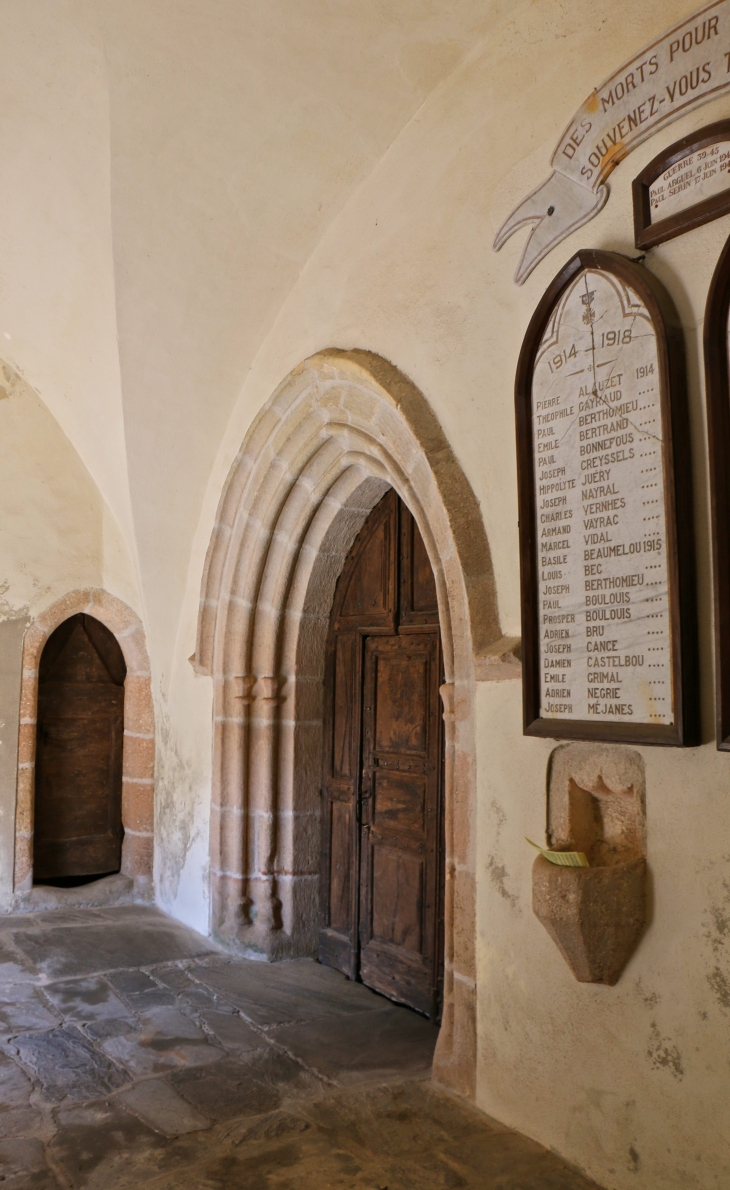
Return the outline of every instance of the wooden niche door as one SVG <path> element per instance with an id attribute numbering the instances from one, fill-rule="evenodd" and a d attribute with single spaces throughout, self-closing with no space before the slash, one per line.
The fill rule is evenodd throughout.
<path id="1" fill-rule="evenodd" d="M 435 583 L 428 556 L 413 517 L 392 489 L 373 510 L 353 545 L 337 585 L 330 625 L 326 662 L 322 824 L 320 960 L 392 998 L 438 1019 L 443 985 L 443 723 L 438 689 L 442 679 L 442 659 Z"/>
<path id="2" fill-rule="evenodd" d="M 120 647 L 111 632 L 93 617 L 80 613 L 63 622 L 47 640 L 40 662 L 39 677 L 34 818 L 34 880 L 63 880 L 109 874 L 120 870 L 122 835 L 121 809 L 124 683 L 127 670 Z"/>

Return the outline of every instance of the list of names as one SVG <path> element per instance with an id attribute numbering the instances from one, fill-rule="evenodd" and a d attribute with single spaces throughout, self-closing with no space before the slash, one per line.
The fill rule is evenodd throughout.
<path id="1" fill-rule="evenodd" d="M 533 374 L 532 401 L 538 573 L 541 717 L 646 724 L 670 724 L 674 721 L 660 390 L 656 335 L 651 318 L 637 294 L 610 273 L 584 270 L 561 297 L 541 342 Z"/>
<path id="2" fill-rule="evenodd" d="M 651 184 L 649 191 L 651 222 L 656 223 L 730 188 L 730 141 L 724 140 L 687 154 L 672 165 Z"/>

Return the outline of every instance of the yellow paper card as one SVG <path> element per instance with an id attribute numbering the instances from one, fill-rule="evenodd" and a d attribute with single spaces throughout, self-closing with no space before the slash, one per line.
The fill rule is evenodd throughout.
<path id="1" fill-rule="evenodd" d="M 549 862 L 558 866 L 562 866 L 580 868 L 589 868 L 589 862 L 585 854 L 581 852 L 563 852 L 546 850 L 530 840 L 526 838 L 527 842 L 538 850 Z"/>

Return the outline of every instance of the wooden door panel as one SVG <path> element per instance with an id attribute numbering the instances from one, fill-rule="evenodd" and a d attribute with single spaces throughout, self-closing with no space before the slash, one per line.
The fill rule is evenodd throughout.
<path id="1" fill-rule="evenodd" d="M 354 978 L 357 968 L 357 923 L 359 848 L 359 831 L 357 819 L 360 760 L 360 698 L 362 639 L 358 633 L 350 631 L 339 635 L 329 644 L 326 665 L 326 683 L 331 694 L 326 701 L 324 729 L 325 749 L 322 796 L 320 880 L 320 909 L 321 925 L 318 948 L 319 960 Z"/>
<path id="2" fill-rule="evenodd" d="M 433 626 L 438 625 L 438 604 L 435 580 L 424 542 L 413 517 L 404 506 L 401 513 L 400 558 L 400 595 L 399 624 L 401 628 L 417 628 L 424 625 Z"/>
<path id="3" fill-rule="evenodd" d="M 427 553 L 414 519 L 392 490 L 372 512 L 353 546 L 338 583 L 330 623 L 326 660 L 322 808 L 320 960 L 401 1002 L 437 1016 L 442 972 L 442 723 L 438 689 L 442 675 L 436 588 Z"/>
<path id="4" fill-rule="evenodd" d="M 438 980 L 437 930 L 438 926 L 440 751 L 440 718 L 437 705 L 440 664 L 438 633 L 369 638 L 366 645 L 363 713 L 363 779 L 364 803 L 361 842 L 360 948 L 362 980 L 377 990 L 428 1013 L 433 1012 Z"/>
<path id="5" fill-rule="evenodd" d="M 378 950 L 370 949 L 361 953 L 360 978 L 365 985 L 396 1002 L 405 1005 L 433 1018 L 438 1014 L 438 991 L 433 992 L 429 981 L 424 975 L 421 962 L 409 963 L 404 959 L 403 949 L 382 945 Z"/>
<path id="6" fill-rule="evenodd" d="M 34 879 L 94 876 L 119 871 L 121 863 L 122 824 L 121 817 L 124 681 L 126 669 L 119 645 L 104 626 L 86 615 L 73 616 L 51 635 L 40 662 L 34 812 Z"/>
<path id="7" fill-rule="evenodd" d="M 335 649 L 335 665 L 333 699 L 333 743 L 332 772 L 335 777 L 353 778 L 356 760 L 354 756 L 355 730 L 355 715 L 357 704 L 355 685 L 357 669 L 355 655 L 359 639 L 353 635 L 337 637 Z"/>
<path id="8" fill-rule="evenodd" d="M 353 925 L 352 884 L 353 874 L 353 837 L 352 808 L 349 803 L 330 801 L 331 823 L 330 827 L 332 839 L 329 890 L 329 927 L 334 931 L 349 937 L 352 933 Z"/>
<path id="9" fill-rule="evenodd" d="M 123 731 L 123 690 L 113 686 L 99 686 L 94 691 L 73 684 L 53 683 L 39 698 L 38 742 L 34 823 L 34 876 L 39 879 L 70 876 L 98 875 L 119 870 L 121 857 L 121 790 Z"/>
<path id="10" fill-rule="evenodd" d="M 110 808 L 108 799 L 96 799 L 87 806 L 78 796 L 78 788 L 106 789 L 111 778 L 110 760 L 114 745 L 114 722 L 100 716 L 90 722 L 81 719 L 45 715 L 43 720 L 44 754 L 39 794 L 38 839 L 49 833 L 60 840 L 105 833 L 110 830 Z"/>
<path id="11" fill-rule="evenodd" d="M 336 626 L 354 625 L 388 629 L 394 626 L 397 596 L 396 586 L 398 537 L 398 504 L 395 492 L 389 492 L 371 514 L 353 546 L 340 578 L 335 598 L 334 619 Z"/>
<path id="12" fill-rule="evenodd" d="M 361 618 L 365 615 L 388 611 L 390 587 L 389 578 L 391 545 L 389 520 L 384 520 L 370 537 L 363 548 L 358 564 L 350 578 L 341 610 L 342 617 L 354 617 Z"/>
<path id="13" fill-rule="evenodd" d="M 397 648 L 379 652 L 374 661 L 377 671 L 374 681 L 375 714 L 374 747 L 378 752 L 407 753 L 425 755 L 427 744 L 428 658 L 414 651 L 418 646 L 415 640 L 413 653 L 404 653 L 400 646 L 400 638 L 396 638 Z"/>
<path id="14" fill-rule="evenodd" d="M 375 844 L 372 849 L 372 919 L 370 927 L 371 940 L 378 943 L 392 944 L 399 950 L 410 951 L 416 958 L 422 954 L 423 946 L 422 930 L 423 926 L 423 863 L 420 857 L 409 854 L 401 849 Z"/>
<path id="15" fill-rule="evenodd" d="M 372 830 L 382 834 L 392 828 L 400 834 L 404 832 L 412 832 L 419 841 L 425 829 L 425 803 L 427 788 L 426 776 L 407 772 L 399 773 L 379 767 L 374 774 L 374 786 L 372 812 Z"/>

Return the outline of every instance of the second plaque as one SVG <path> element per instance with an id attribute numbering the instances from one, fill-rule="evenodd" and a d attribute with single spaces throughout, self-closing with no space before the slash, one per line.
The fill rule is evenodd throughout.
<path id="1" fill-rule="evenodd" d="M 647 270 L 615 253 L 582 250 L 568 263 L 546 291 L 530 323 L 520 356 L 516 382 L 522 596 L 524 733 L 561 738 L 672 745 L 693 744 L 699 741 L 692 503 L 683 339 L 678 315 L 666 290 Z"/>

